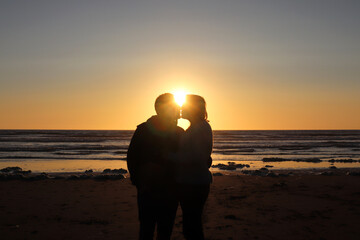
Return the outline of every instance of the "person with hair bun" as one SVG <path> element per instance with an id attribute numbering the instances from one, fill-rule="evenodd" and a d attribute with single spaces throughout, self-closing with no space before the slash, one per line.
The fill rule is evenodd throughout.
<path id="1" fill-rule="evenodd" d="M 182 114 L 182 118 L 189 120 L 191 126 L 181 135 L 179 150 L 175 156 L 176 175 L 175 178 L 178 185 L 179 200 L 183 214 L 183 234 L 187 240 L 195 239 L 200 240 L 204 239 L 202 220 L 203 209 L 209 193 L 212 176 L 209 170 L 212 162 L 211 155 L 213 144 L 213 136 L 211 126 L 209 125 L 208 116 L 206 109 L 206 103 L 203 97 L 196 95 L 187 95 L 186 100 L 181 110 Z"/>

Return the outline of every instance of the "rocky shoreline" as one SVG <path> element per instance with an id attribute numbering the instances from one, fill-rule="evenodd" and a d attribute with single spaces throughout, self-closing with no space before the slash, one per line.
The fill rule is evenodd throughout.
<path id="1" fill-rule="evenodd" d="M 118 169 L 106 169 L 101 172 L 95 172 L 91 169 L 85 171 L 81 173 L 44 173 L 46 172 L 38 173 L 34 173 L 30 170 L 24 171 L 19 167 L 7 167 L 0 170 L 0 181 L 15 180 L 33 181 L 50 179 L 57 180 L 63 179 L 72 180 L 92 179 L 97 180 L 120 180 L 126 178 L 127 170 L 122 168 Z"/>
<path id="2" fill-rule="evenodd" d="M 310 169 L 304 170 L 305 169 L 292 170 L 271 170 L 272 165 L 267 165 L 259 169 L 251 170 L 246 169 L 238 171 L 233 171 L 238 169 L 249 168 L 249 164 L 237 164 L 233 162 L 228 162 L 228 164 L 221 164 L 213 165 L 212 168 L 218 168 L 219 171 L 213 171 L 213 176 L 234 175 L 244 175 L 266 177 L 285 177 L 307 175 L 337 176 L 360 176 L 360 168 L 339 168 L 332 166 L 327 169 Z M 118 169 L 105 169 L 101 172 L 95 172 L 91 169 L 82 172 L 62 173 L 48 173 L 44 172 L 40 173 L 34 173 L 30 170 L 25 171 L 19 167 L 7 167 L 0 170 L 0 181 L 16 180 L 31 181 L 51 179 L 56 180 L 64 179 L 69 180 L 83 180 L 87 179 L 100 180 L 121 180 L 129 177 L 128 171 L 122 168 Z"/>

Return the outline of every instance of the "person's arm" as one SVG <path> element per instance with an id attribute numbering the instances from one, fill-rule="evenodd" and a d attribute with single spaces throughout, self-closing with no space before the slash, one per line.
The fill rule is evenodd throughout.
<path id="1" fill-rule="evenodd" d="M 141 164 L 141 160 L 143 151 L 143 141 L 142 132 L 140 128 L 138 127 L 135 131 L 131 140 L 127 153 L 127 165 L 130 175 L 130 177 L 132 184 L 136 185 L 138 181 L 137 174 L 139 170 L 139 165 Z"/>

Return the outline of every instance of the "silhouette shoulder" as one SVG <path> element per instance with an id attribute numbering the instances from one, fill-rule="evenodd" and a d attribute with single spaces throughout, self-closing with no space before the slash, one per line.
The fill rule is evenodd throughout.
<path id="1" fill-rule="evenodd" d="M 137 130 L 140 130 L 145 129 L 147 124 L 145 123 L 147 122 L 144 122 L 142 123 L 137 126 Z"/>
<path id="2" fill-rule="evenodd" d="M 184 129 L 178 126 L 177 127 L 177 132 L 179 133 L 183 133 L 186 131 Z"/>

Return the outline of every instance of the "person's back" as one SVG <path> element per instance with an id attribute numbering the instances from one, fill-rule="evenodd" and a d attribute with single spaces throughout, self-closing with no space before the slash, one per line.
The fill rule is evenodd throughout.
<path id="1" fill-rule="evenodd" d="M 127 160 L 128 167 L 132 183 L 138 188 L 142 189 L 145 188 L 154 191 L 159 191 L 164 192 L 164 187 L 169 187 L 174 184 L 174 176 L 175 167 L 173 162 L 168 160 L 167 156 L 169 152 L 174 152 L 178 150 L 179 140 L 180 136 L 183 132 L 182 128 L 176 126 L 172 126 L 167 129 L 163 129 L 158 116 L 153 116 L 145 122 L 139 125 L 138 126 L 134 134 L 128 149 Z"/>
<path id="2" fill-rule="evenodd" d="M 127 156 L 127 162 L 131 180 L 133 184 L 137 187 L 138 193 L 137 197 L 138 203 L 140 226 L 140 239 L 152 239 L 154 234 L 155 227 L 157 224 L 157 239 L 170 239 L 178 205 L 178 201 L 176 194 L 174 175 L 174 168 L 173 164 L 167 157 L 169 153 L 177 150 L 179 137 L 183 130 L 177 126 L 177 120 L 179 116 L 179 108 L 175 103 L 174 98 L 172 94 L 163 94 L 156 99 L 155 106 L 157 115 L 152 117 L 144 123 L 140 124 L 135 131 L 130 143 Z"/>

